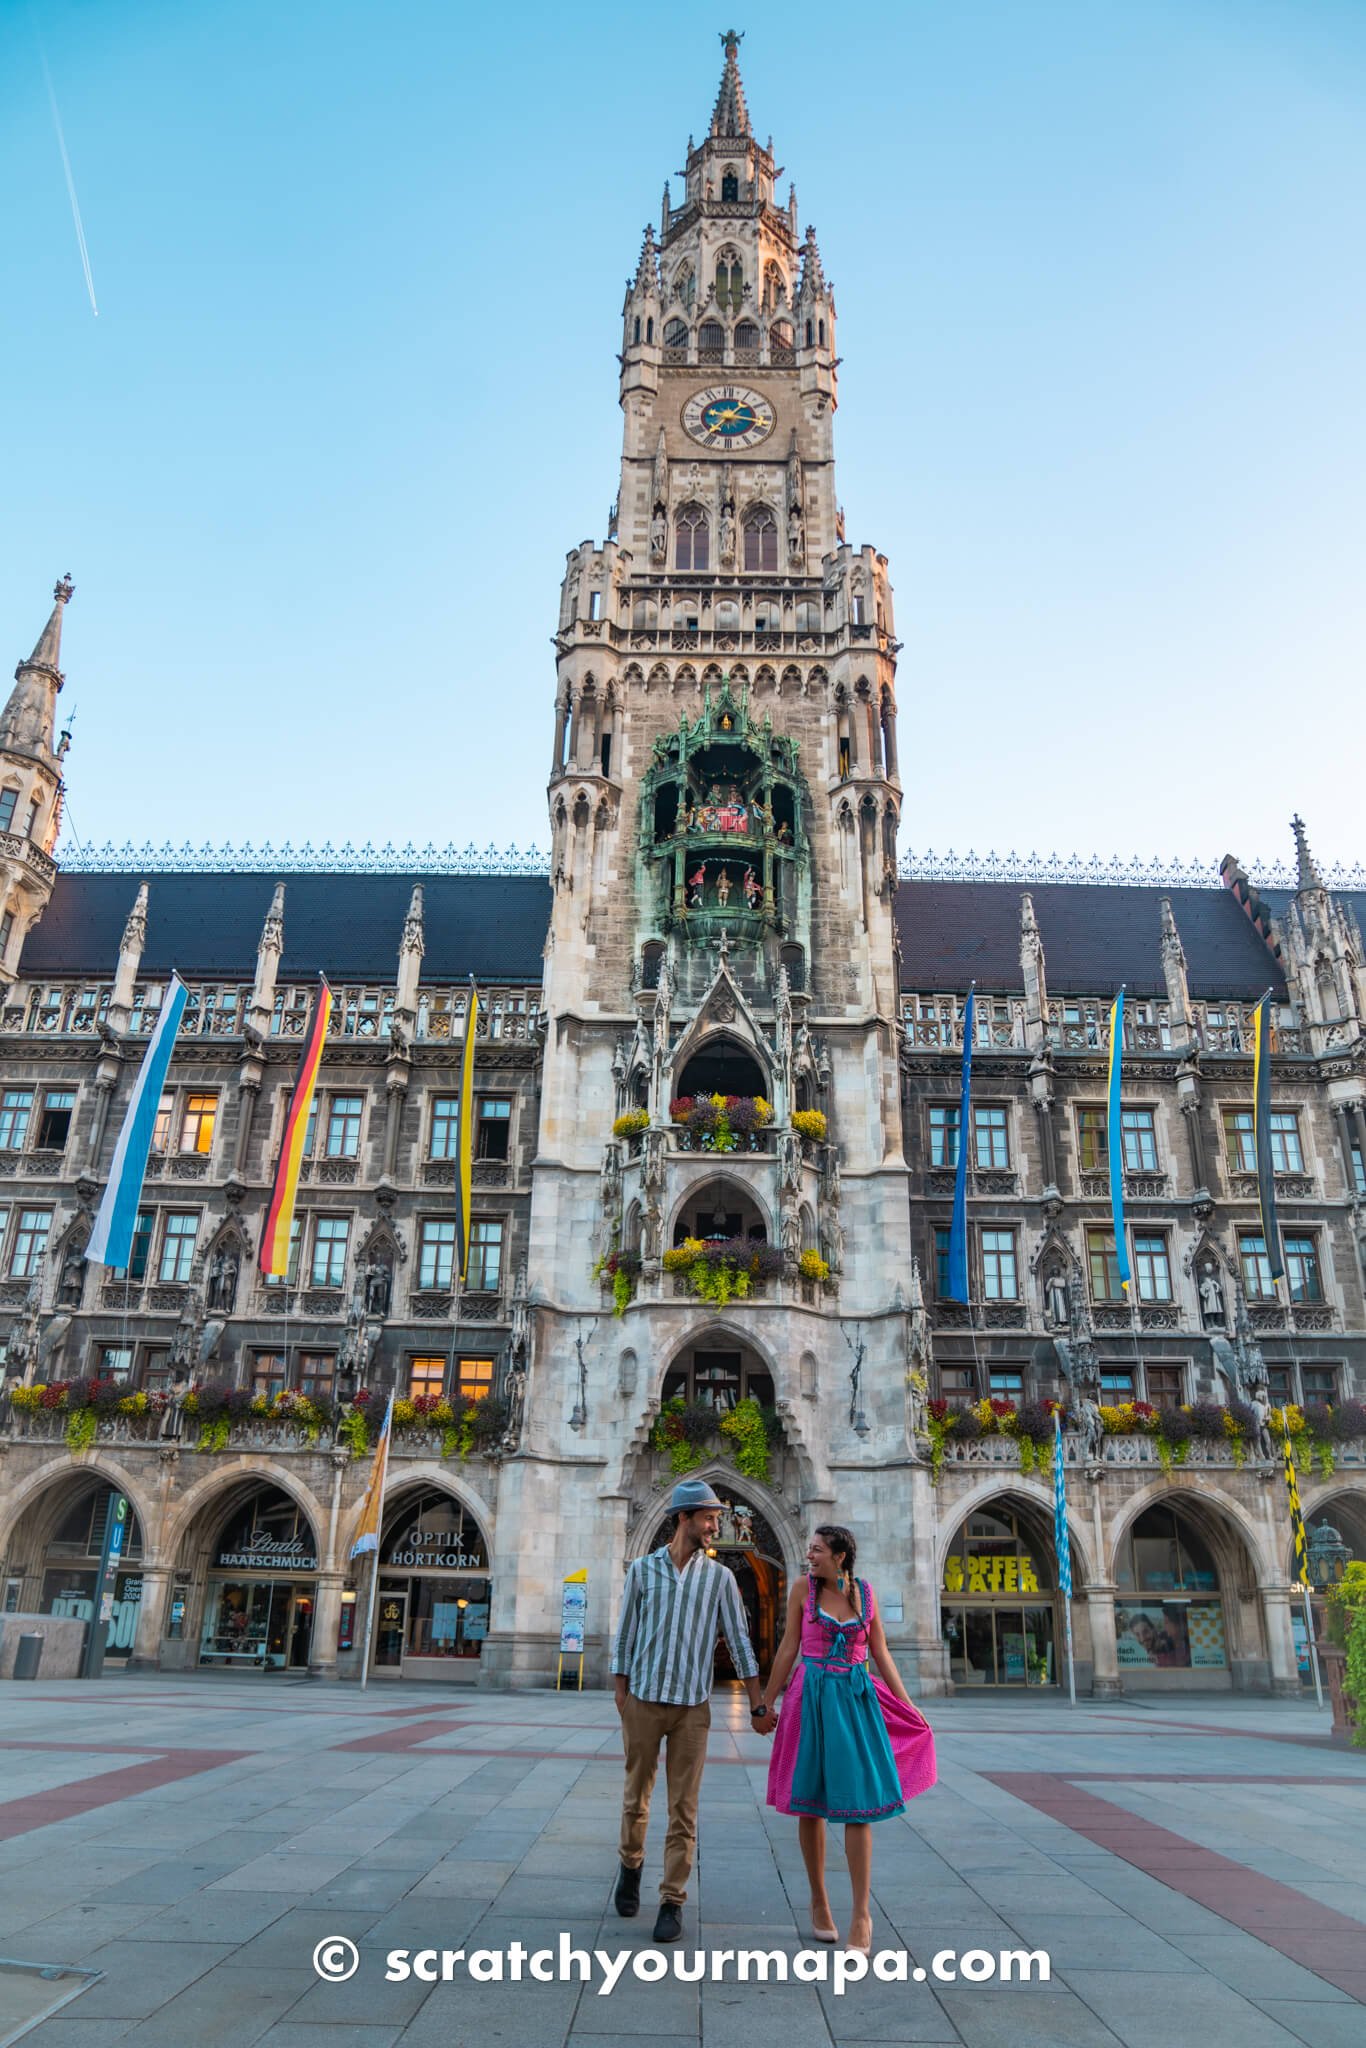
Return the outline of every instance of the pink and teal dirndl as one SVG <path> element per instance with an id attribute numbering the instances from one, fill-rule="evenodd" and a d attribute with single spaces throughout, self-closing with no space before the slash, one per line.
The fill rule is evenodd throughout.
<path id="1" fill-rule="evenodd" d="M 814 1579 L 802 1619 L 801 1658 L 794 1669 L 783 1698 L 770 1761 L 766 1802 L 780 1812 L 841 1822 L 872 1822 L 904 1813 L 906 1801 L 928 1790 L 936 1780 L 934 1740 L 929 1726 L 915 1707 L 901 1702 L 868 1666 L 868 1626 L 874 1612 L 870 1588 L 860 1579 L 863 1618 L 836 1622 L 818 1609 Z"/>

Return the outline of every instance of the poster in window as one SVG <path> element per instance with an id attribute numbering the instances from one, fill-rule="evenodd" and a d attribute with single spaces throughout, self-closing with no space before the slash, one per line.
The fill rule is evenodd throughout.
<path id="1" fill-rule="evenodd" d="M 1191 1659 L 1186 1606 L 1176 1603 L 1136 1605 L 1125 1603 L 1116 1607 L 1117 1661 L 1121 1669 L 1189 1668 Z"/>

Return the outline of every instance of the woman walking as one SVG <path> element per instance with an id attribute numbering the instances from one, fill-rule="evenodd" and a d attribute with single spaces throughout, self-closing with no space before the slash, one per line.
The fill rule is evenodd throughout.
<path id="1" fill-rule="evenodd" d="M 825 1822 L 842 1822 L 854 1901 L 847 1946 L 867 1953 L 871 1945 L 871 1823 L 903 1813 L 906 1803 L 936 1782 L 934 1744 L 931 1729 L 910 1700 L 891 1656 L 870 1587 L 855 1576 L 856 1543 L 848 1529 L 824 1524 L 816 1529 L 807 1550 L 809 1577 L 791 1588 L 784 1636 L 769 1677 L 769 1709 L 786 1684 L 768 1778 L 768 1804 L 799 1819 L 799 1838 L 810 1886 L 813 1939 L 830 1942 L 838 1940 L 825 1882 Z"/>

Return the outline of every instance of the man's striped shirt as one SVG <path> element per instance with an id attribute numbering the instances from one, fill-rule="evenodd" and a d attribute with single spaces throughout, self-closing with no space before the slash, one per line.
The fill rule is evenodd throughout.
<path id="1" fill-rule="evenodd" d="M 612 1673 L 626 1675 L 631 1696 L 660 1704 L 698 1705 L 709 1699 L 712 1684 L 713 1658 L 718 1635 L 723 1630 L 734 1666 L 741 1678 L 757 1677 L 759 1670 L 735 1576 L 727 1567 L 698 1551 L 680 1573 L 666 1546 L 634 1561 L 627 1571 L 623 1603 L 611 1660 Z"/>

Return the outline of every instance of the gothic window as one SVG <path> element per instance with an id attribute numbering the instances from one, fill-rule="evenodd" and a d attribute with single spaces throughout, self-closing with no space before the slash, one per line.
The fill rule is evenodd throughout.
<path id="1" fill-rule="evenodd" d="M 698 337 L 700 361 L 721 360 L 724 350 L 724 330 L 718 322 L 705 320 L 700 327 Z"/>
<path id="2" fill-rule="evenodd" d="M 771 355 L 775 363 L 785 359 L 790 361 L 794 348 L 794 333 L 791 324 L 786 321 L 775 321 L 771 328 Z"/>
<path id="3" fill-rule="evenodd" d="M 681 319 L 676 318 L 667 322 L 664 333 L 665 348 L 686 350 L 688 343 L 688 330 L 686 322 Z"/>
<path id="4" fill-rule="evenodd" d="M 737 326 L 734 333 L 734 342 L 737 350 L 750 350 L 757 351 L 759 344 L 759 330 L 756 324 L 751 321 L 742 321 Z"/>
<path id="5" fill-rule="evenodd" d="M 823 320 L 818 321 L 818 345 L 823 348 L 826 342 L 825 324 Z"/>
<path id="6" fill-rule="evenodd" d="M 770 262 L 765 266 L 763 288 L 763 311 L 770 312 L 785 302 L 787 294 L 786 284 L 781 267 L 775 262 Z"/>
<path id="7" fill-rule="evenodd" d="M 809 318 L 805 324 L 805 344 L 809 349 L 814 343 L 814 322 Z M 637 341 L 639 338 L 639 324 L 637 320 Z"/>
<path id="8" fill-rule="evenodd" d="M 800 634 L 809 634 L 819 632 L 822 628 L 821 608 L 818 603 L 807 600 L 797 602 L 795 610 L 795 630 Z"/>
<path id="9" fill-rule="evenodd" d="M 657 629 L 659 612 L 657 600 L 649 597 L 637 597 L 633 603 L 632 622 L 633 629 L 639 631 L 653 631 Z"/>
<path id="10" fill-rule="evenodd" d="M 7 831 L 11 830 L 19 793 L 18 789 L 11 787 L 0 791 L 0 831 Z"/>
<path id="11" fill-rule="evenodd" d="M 706 571 L 709 565 L 709 531 L 706 513 L 703 507 L 694 502 L 680 508 L 676 518 L 676 568 L 681 571 Z"/>
<path id="12" fill-rule="evenodd" d="M 766 507 L 760 507 L 746 515 L 744 526 L 744 569 L 776 573 L 778 566 L 778 529 L 773 513 Z"/>
<path id="13" fill-rule="evenodd" d="M 647 345 L 654 343 L 654 322 L 652 317 L 648 317 L 646 324 L 646 339 Z"/>
<path id="14" fill-rule="evenodd" d="M 740 609 L 738 603 L 728 600 L 723 600 L 716 605 L 714 616 L 715 631 L 719 633 L 738 632 L 740 625 Z"/>
<path id="15" fill-rule="evenodd" d="M 633 323 L 633 344 L 638 345 L 641 340 L 641 335 L 642 325 L 640 317 L 636 316 Z"/>
<path id="16" fill-rule="evenodd" d="M 739 184 L 737 174 L 732 170 L 728 170 L 722 174 L 721 189 L 721 198 L 723 202 L 733 202 L 739 200 Z"/>
<path id="17" fill-rule="evenodd" d="M 680 301 L 686 309 L 691 310 L 695 295 L 695 277 L 691 266 L 685 263 L 675 274 L 672 289 L 673 297 Z"/>
<path id="18" fill-rule="evenodd" d="M 743 273 L 738 255 L 732 248 L 721 251 L 717 259 L 715 296 L 718 308 L 722 311 L 739 312 L 742 303 L 743 291 Z"/>

